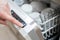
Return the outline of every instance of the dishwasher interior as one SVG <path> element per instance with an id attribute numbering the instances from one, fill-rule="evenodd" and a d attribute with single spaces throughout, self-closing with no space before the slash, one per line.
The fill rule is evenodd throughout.
<path id="1" fill-rule="evenodd" d="M 60 30 L 60 26 L 59 28 L 60 24 L 60 17 L 59 19 L 60 15 L 60 4 L 59 3 L 60 1 L 58 0 L 59 1 L 55 0 L 11 0 L 9 1 L 10 3 L 11 11 L 11 15 L 19 21 L 24 25 L 23 28 L 19 28 L 18 26 L 14 25 L 15 27 L 23 37 L 24 38 L 26 38 L 21 40 L 59 40 L 60 31 L 59 33 Z M 12 2 L 10 2 L 10 1 L 11 1 Z"/>

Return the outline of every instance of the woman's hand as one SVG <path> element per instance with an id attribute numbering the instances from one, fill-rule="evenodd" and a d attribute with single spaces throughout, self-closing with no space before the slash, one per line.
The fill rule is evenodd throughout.
<path id="1" fill-rule="evenodd" d="M 18 21 L 10 15 L 11 11 L 10 13 L 10 7 L 9 9 L 8 3 L 2 6 L 0 5 L 1 6 L 0 9 L 0 23 L 6 25 L 8 24 L 6 22 L 7 20 L 17 25 L 22 27 L 23 25 Z M 1 0 L 1 1 L 2 1 L 3 0 Z M 5 1 L 6 1 L 7 0 L 5 0 Z"/>

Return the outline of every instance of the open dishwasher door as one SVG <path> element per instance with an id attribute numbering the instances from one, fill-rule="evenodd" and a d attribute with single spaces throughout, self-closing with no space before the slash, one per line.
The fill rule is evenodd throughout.
<path id="1" fill-rule="evenodd" d="M 22 40 L 44 40 L 42 36 L 41 30 L 44 28 L 42 28 L 30 17 L 18 6 L 13 2 L 10 0 L 9 0 L 9 4 L 11 11 L 11 15 L 24 25 L 23 28 L 21 28 L 15 25 L 11 25 L 11 28 L 16 36 Z M 12 28 L 12 26 L 13 26 L 13 27 Z"/>

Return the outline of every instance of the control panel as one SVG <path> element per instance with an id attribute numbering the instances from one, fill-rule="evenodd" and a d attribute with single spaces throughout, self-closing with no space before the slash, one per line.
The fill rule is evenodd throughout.
<path id="1" fill-rule="evenodd" d="M 14 18 L 23 24 L 23 28 L 24 27 L 27 25 L 16 13 L 12 10 L 11 9 L 11 13 Z"/>

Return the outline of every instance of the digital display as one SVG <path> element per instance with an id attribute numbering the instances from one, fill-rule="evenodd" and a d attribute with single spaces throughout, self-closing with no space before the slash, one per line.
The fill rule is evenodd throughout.
<path id="1" fill-rule="evenodd" d="M 11 12 L 12 16 L 16 19 L 25 26 L 23 26 L 24 28 L 26 25 L 26 23 L 15 13 L 12 9 Z"/>

